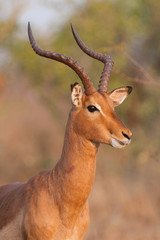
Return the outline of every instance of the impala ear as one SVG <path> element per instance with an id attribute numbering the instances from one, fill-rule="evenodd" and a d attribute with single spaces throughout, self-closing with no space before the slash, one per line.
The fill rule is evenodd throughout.
<path id="1" fill-rule="evenodd" d="M 83 92 L 81 86 L 77 83 L 75 83 L 71 85 L 71 100 L 72 104 L 76 107 L 80 107 L 82 103 L 82 98 Z"/>
<path id="2" fill-rule="evenodd" d="M 118 88 L 108 93 L 109 97 L 112 99 L 114 106 L 115 107 L 121 104 L 132 91 L 132 87 L 126 86 L 128 87 L 124 87 Z"/>

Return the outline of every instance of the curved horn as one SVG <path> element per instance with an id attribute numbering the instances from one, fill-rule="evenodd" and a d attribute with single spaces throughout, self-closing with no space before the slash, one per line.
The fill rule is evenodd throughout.
<path id="1" fill-rule="evenodd" d="M 55 52 L 48 51 L 41 49 L 39 45 L 36 42 L 33 36 L 32 31 L 30 25 L 30 23 L 28 23 L 28 34 L 30 42 L 31 45 L 33 49 L 38 55 L 55 60 L 63 63 L 67 65 L 73 69 L 77 74 L 81 80 L 85 90 L 86 95 L 89 95 L 95 92 L 96 90 L 93 85 L 91 81 L 91 80 L 87 74 L 84 70 L 84 69 L 78 62 L 74 60 L 70 57 L 65 56 L 64 54 L 60 54 Z"/>
<path id="2" fill-rule="evenodd" d="M 72 32 L 77 43 L 82 50 L 83 51 L 88 55 L 104 63 L 104 67 L 100 78 L 98 91 L 101 92 L 107 92 L 107 90 L 108 84 L 112 69 L 114 63 L 112 58 L 111 57 L 104 54 L 101 54 L 94 51 L 88 48 L 82 41 L 79 37 L 77 33 L 72 24 L 71 25 Z"/>

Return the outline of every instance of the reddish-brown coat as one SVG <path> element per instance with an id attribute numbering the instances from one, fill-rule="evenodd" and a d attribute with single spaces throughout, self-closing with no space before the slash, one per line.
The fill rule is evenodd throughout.
<path id="1" fill-rule="evenodd" d="M 122 142 L 127 145 L 129 142 L 122 133 L 123 132 L 131 136 L 130 131 L 122 123 L 114 112 L 114 106 L 113 101 L 110 97 L 110 93 L 102 95 L 97 92 L 89 96 L 83 95 L 79 85 L 74 87 L 79 89 L 78 101 L 74 101 L 74 89 L 72 92 L 72 108 L 70 112 L 65 135 L 64 144 L 61 157 L 54 169 L 38 173 L 35 177 L 31 178 L 26 184 L 11 184 L 0 188 L 0 239 L 10 240 L 13 230 L 13 235 L 12 240 L 81 240 L 86 232 L 89 222 L 88 197 L 94 181 L 96 166 L 96 154 L 98 149 L 99 143 L 111 144 L 112 136 L 116 137 L 118 146 Z M 100 109 L 93 114 L 88 111 L 87 106 L 95 104 Z M 127 97 L 127 88 L 125 94 Z"/>

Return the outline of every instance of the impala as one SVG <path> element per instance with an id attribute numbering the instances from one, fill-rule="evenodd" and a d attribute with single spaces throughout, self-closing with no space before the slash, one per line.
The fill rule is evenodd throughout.
<path id="1" fill-rule="evenodd" d="M 31 29 L 30 24 L 28 24 L 28 30 L 29 38 L 32 48 L 38 55 L 58 61 L 67 65 L 75 71 L 81 80 L 84 88 L 84 92 L 78 83 L 71 85 L 71 98 L 72 106 L 70 111 L 65 133 L 64 143 L 60 159 L 52 170 L 47 170 L 39 173 L 33 177 L 26 183 L 14 183 L 0 187 L 0 240 L 79 240 L 83 238 L 89 223 L 89 216 L 88 197 L 94 181 L 96 165 L 96 154 L 100 143 L 104 143 L 117 148 L 122 148 L 130 143 L 132 134 L 128 128 L 122 123 L 114 111 L 114 108 L 123 102 L 126 97 L 131 93 L 132 87 L 124 87 L 118 88 L 110 92 L 107 92 L 108 83 L 113 65 L 113 61 L 111 57 L 96 52 L 88 48 L 80 39 L 72 24 L 71 26 L 73 35 L 77 43 L 82 50 L 91 57 L 100 61 L 104 64 L 104 68 L 100 78 L 98 90 L 96 90 L 87 74 L 81 65 L 70 57 L 54 52 L 52 52 L 41 49 L 34 39 Z"/>

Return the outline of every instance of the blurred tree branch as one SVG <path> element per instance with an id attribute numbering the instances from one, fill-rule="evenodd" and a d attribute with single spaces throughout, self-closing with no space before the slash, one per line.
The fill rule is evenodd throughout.
<path id="1" fill-rule="evenodd" d="M 129 76 L 121 70 L 118 68 L 113 67 L 113 72 L 118 75 L 122 78 L 127 80 L 127 81 L 136 83 L 144 85 L 148 85 L 156 87 L 160 87 L 160 82 L 156 81 L 139 63 L 130 55 L 129 54 L 125 49 L 124 43 L 119 44 L 121 45 L 117 45 L 110 48 L 105 48 L 101 49 L 102 52 L 106 52 L 115 50 L 116 51 L 118 50 L 120 52 L 129 60 L 132 65 L 134 65 L 141 75 L 143 77 L 133 77 Z"/>
<path id="2" fill-rule="evenodd" d="M 117 74 L 122 78 L 127 80 L 128 81 L 141 84 L 144 85 L 149 85 L 157 87 L 160 87 L 160 83 L 156 81 L 152 80 L 153 81 L 149 80 L 151 81 L 145 81 L 141 78 L 135 77 L 131 77 L 126 74 L 122 72 L 121 71 L 120 69 L 116 68 L 115 69 L 114 67 L 113 72 Z M 148 74 L 147 72 L 144 73 Z"/>
<path id="3" fill-rule="evenodd" d="M 128 76 L 124 74 L 126 79 L 129 81 L 146 85 L 157 86 L 155 87 L 160 87 L 160 82 L 154 80 L 152 76 L 132 57 L 124 50 L 123 53 L 126 57 L 139 71 L 142 74 L 142 78 L 135 77 L 137 78 L 128 77 Z"/>

